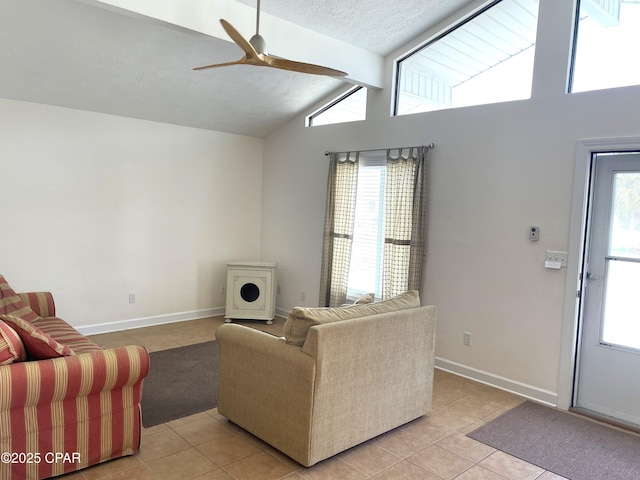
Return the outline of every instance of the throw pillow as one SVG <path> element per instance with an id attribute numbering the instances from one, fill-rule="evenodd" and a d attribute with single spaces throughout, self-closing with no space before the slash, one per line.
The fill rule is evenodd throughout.
<path id="1" fill-rule="evenodd" d="M 375 301 L 375 297 L 374 293 L 368 293 L 360 297 L 353 302 L 354 305 L 365 304 L 373 303 Z"/>
<path id="2" fill-rule="evenodd" d="M 7 324 L 0 320 L 0 365 L 7 365 L 14 362 L 25 361 L 26 359 L 26 352 L 23 344 L 17 332 L 14 330 Z"/>
<path id="3" fill-rule="evenodd" d="M 0 319 L 9 325 L 17 332 L 25 347 L 28 357 L 37 360 L 73 355 L 73 351 L 67 346 L 61 344 L 38 328 L 21 318 L 11 315 L 0 315 Z"/>
<path id="4" fill-rule="evenodd" d="M 419 291 L 411 290 L 388 299 L 377 302 L 340 307 L 322 307 L 318 308 L 300 307 L 294 307 L 289 314 L 284 326 L 285 339 L 288 344 L 302 346 L 310 328 L 316 325 L 372 315 L 405 309 L 420 307 Z"/>
<path id="5" fill-rule="evenodd" d="M 3 275 L 0 275 L 0 315 L 7 314 L 22 318 L 30 322 L 40 318 L 9 285 Z"/>
<path id="6" fill-rule="evenodd" d="M 32 323 L 45 333 L 55 338 L 58 342 L 68 346 L 76 354 L 102 350 L 104 349 L 80 333 L 65 321 L 57 317 L 44 317 Z"/>

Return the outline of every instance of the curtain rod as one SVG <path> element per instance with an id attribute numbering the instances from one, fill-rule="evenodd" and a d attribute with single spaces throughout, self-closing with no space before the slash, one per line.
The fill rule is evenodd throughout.
<path id="1" fill-rule="evenodd" d="M 421 146 L 406 146 L 404 147 L 380 148 L 381 149 L 356 150 L 353 152 L 370 152 L 390 150 L 402 150 L 406 149 L 419 148 Z M 428 149 L 432 149 L 436 147 L 434 143 L 431 143 L 427 145 L 422 145 L 421 147 Z M 325 156 L 329 155 L 329 154 L 333 152 L 327 151 L 325 151 Z M 334 152 L 337 153 L 352 153 L 350 152 Z"/>

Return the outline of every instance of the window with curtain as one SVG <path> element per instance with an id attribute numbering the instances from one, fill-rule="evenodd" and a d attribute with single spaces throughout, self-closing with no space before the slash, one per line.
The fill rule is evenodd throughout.
<path id="1" fill-rule="evenodd" d="M 320 305 L 337 306 L 367 293 L 374 293 L 377 299 L 388 298 L 410 289 L 421 290 L 425 248 L 425 233 L 427 205 L 426 188 L 426 160 L 427 147 L 413 147 L 407 149 L 341 153 L 331 153 L 328 181 L 321 279 Z"/>

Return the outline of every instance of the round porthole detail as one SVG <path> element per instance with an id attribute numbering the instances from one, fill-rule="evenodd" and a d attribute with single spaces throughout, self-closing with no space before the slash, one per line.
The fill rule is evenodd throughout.
<path id="1" fill-rule="evenodd" d="M 241 287 L 240 291 L 240 295 L 242 299 L 246 302 L 251 303 L 255 301 L 259 298 L 260 294 L 260 289 L 256 284 L 252 283 L 246 283 Z"/>

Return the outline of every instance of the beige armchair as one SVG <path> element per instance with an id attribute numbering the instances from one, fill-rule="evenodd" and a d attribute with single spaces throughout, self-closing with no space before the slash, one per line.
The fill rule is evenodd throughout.
<path id="1" fill-rule="evenodd" d="M 434 306 L 415 306 L 358 317 L 361 312 L 375 312 L 370 305 L 366 309 L 354 310 L 361 307 L 348 307 L 348 313 L 338 309 L 295 309 L 287 322 L 291 328 L 291 317 L 310 316 L 311 322 L 301 347 L 293 337 L 281 338 L 236 324 L 221 325 L 216 333 L 220 352 L 219 413 L 305 466 L 309 466 L 430 412 L 432 391 L 436 310 Z M 321 316 L 338 314 L 338 318 L 318 322 L 318 310 Z"/>

